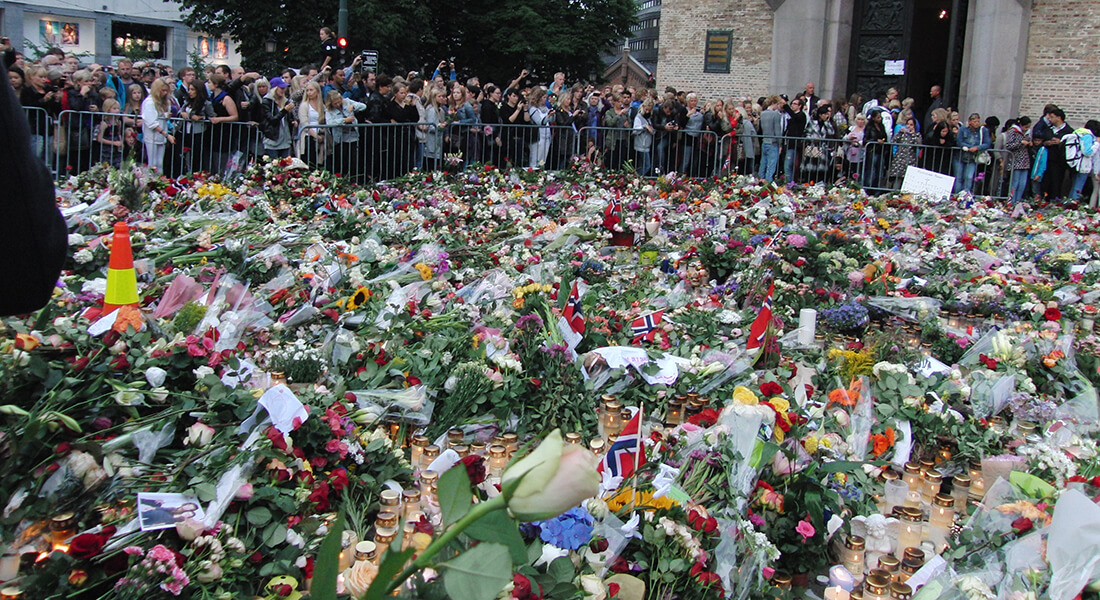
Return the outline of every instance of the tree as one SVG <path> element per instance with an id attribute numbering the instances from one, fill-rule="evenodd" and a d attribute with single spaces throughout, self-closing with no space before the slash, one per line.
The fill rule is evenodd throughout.
<path id="1" fill-rule="evenodd" d="M 491 81 L 504 86 L 524 67 L 531 71 L 533 81 L 548 82 L 555 71 L 564 71 L 571 80 L 597 78 L 602 71 L 601 52 L 625 40 L 634 21 L 635 0 L 396 0 L 358 0 L 349 3 L 349 57 L 364 49 L 378 50 L 381 70 L 402 75 L 409 70 L 421 70 L 427 77 L 441 60 L 453 57 L 462 78 L 477 74 L 483 83 Z M 336 27 L 337 0 L 283 0 L 269 3 L 252 0 L 179 0 L 188 27 L 215 35 L 227 34 L 239 45 L 246 67 L 267 68 L 273 58 L 264 52 L 265 42 L 273 35 L 278 47 L 278 63 L 296 67 L 320 61 L 318 31 L 322 26 Z"/>

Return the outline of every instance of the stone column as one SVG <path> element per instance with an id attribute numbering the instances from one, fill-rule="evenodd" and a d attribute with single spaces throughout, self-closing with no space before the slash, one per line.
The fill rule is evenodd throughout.
<path id="1" fill-rule="evenodd" d="M 1003 121 L 1016 116 L 1020 108 L 1024 73 L 1027 57 L 1032 0 L 971 0 L 967 23 L 958 109 L 964 120 L 968 114 L 976 112 L 983 116 L 996 115 Z"/>
<path id="2" fill-rule="evenodd" d="M 854 0 L 766 0 L 774 11 L 770 90 L 779 93 L 793 94 L 803 89 L 808 81 L 816 82 L 818 96 L 829 99 L 846 92 Z"/>

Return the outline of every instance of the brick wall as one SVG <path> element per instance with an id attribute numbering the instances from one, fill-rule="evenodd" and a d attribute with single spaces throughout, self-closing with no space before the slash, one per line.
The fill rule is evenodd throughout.
<path id="1" fill-rule="evenodd" d="M 773 28 L 773 13 L 764 0 L 664 0 L 662 9 L 657 78 L 657 89 L 661 90 L 670 85 L 679 90 L 696 91 L 705 100 L 710 98 L 748 95 L 754 98 L 769 94 L 771 52 Z M 704 50 L 707 29 L 714 30 L 731 30 L 734 34 L 729 74 L 704 73 Z"/>
<path id="2" fill-rule="evenodd" d="M 1071 125 L 1076 127 L 1082 126 L 1086 120 L 1100 118 L 1100 106 L 1096 99 L 1100 89 L 1100 0 L 1034 0 L 1030 24 L 1028 55 L 1022 87 L 1021 112 L 1037 119 L 1045 104 L 1053 102 L 1065 111 Z"/>

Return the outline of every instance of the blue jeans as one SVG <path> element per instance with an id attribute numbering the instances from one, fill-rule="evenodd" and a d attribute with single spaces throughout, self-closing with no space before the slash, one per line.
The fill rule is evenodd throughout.
<path id="1" fill-rule="evenodd" d="M 760 178 L 770 181 L 774 180 L 778 166 L 779 152 L 779 148 L 777 144 L 771 143 L 762 143 L 761 148 L 761 161 L 758 174 Z"/>
<path id="2" fill-rule="evenodd" d="M 958 160 L 954 162 L 954 174 L 956 179 L 954 187 L 954 193 L 958 193 L 961 191 L 971 192 L 973 183 L 976 172 L 976 163 L 972 162 L 964 162 Z"/>
<path id="3" fill-rule="evenodd" d="M 668 135 L 665 135 L 658 140 L 656 146 L 656 168 L 662 173 L 666 173 L 674 170 L 670 164 L 667 156 L 670 143 L 670 139 Z"/>
<path id="4" fill-rule="evenodd" d="M 1072 190 L 1070 194 L 1070 200 L 1078 200 L 1080 197 L 1085 183 L 1091 172 L 1084 172 L 1082 173 L 1076 173 Z"/>
<path id="5" fill-rule="evenodd" d="M 794 166 L 796 155 L 796 151 L 793 146 L 789 146 L 786 150 L 785 154 L 783 171 L 785 179 L 788 183 L 794 182 Z"/>
<path id="6" fill-rule="evenodd" d="M 1010 199 L 1013 204 L 1020 202 L 1023 198 L 1029 181 L 1030 173 L 1030 169 L 1016 169 L 1011 172 L 1010 185 Z"/>

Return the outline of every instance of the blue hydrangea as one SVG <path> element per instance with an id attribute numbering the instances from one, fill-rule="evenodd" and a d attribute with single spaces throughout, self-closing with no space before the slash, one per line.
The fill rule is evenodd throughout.
<path id="1" fill-rule="evenodd" d="M 545 542 L 564 549 L 577 550 L 589 543 L 592 534 L 594 519 L 583 507 L 576 507 L 553 519 L 535 523 L 541 528 L 540 539 Z"/>

